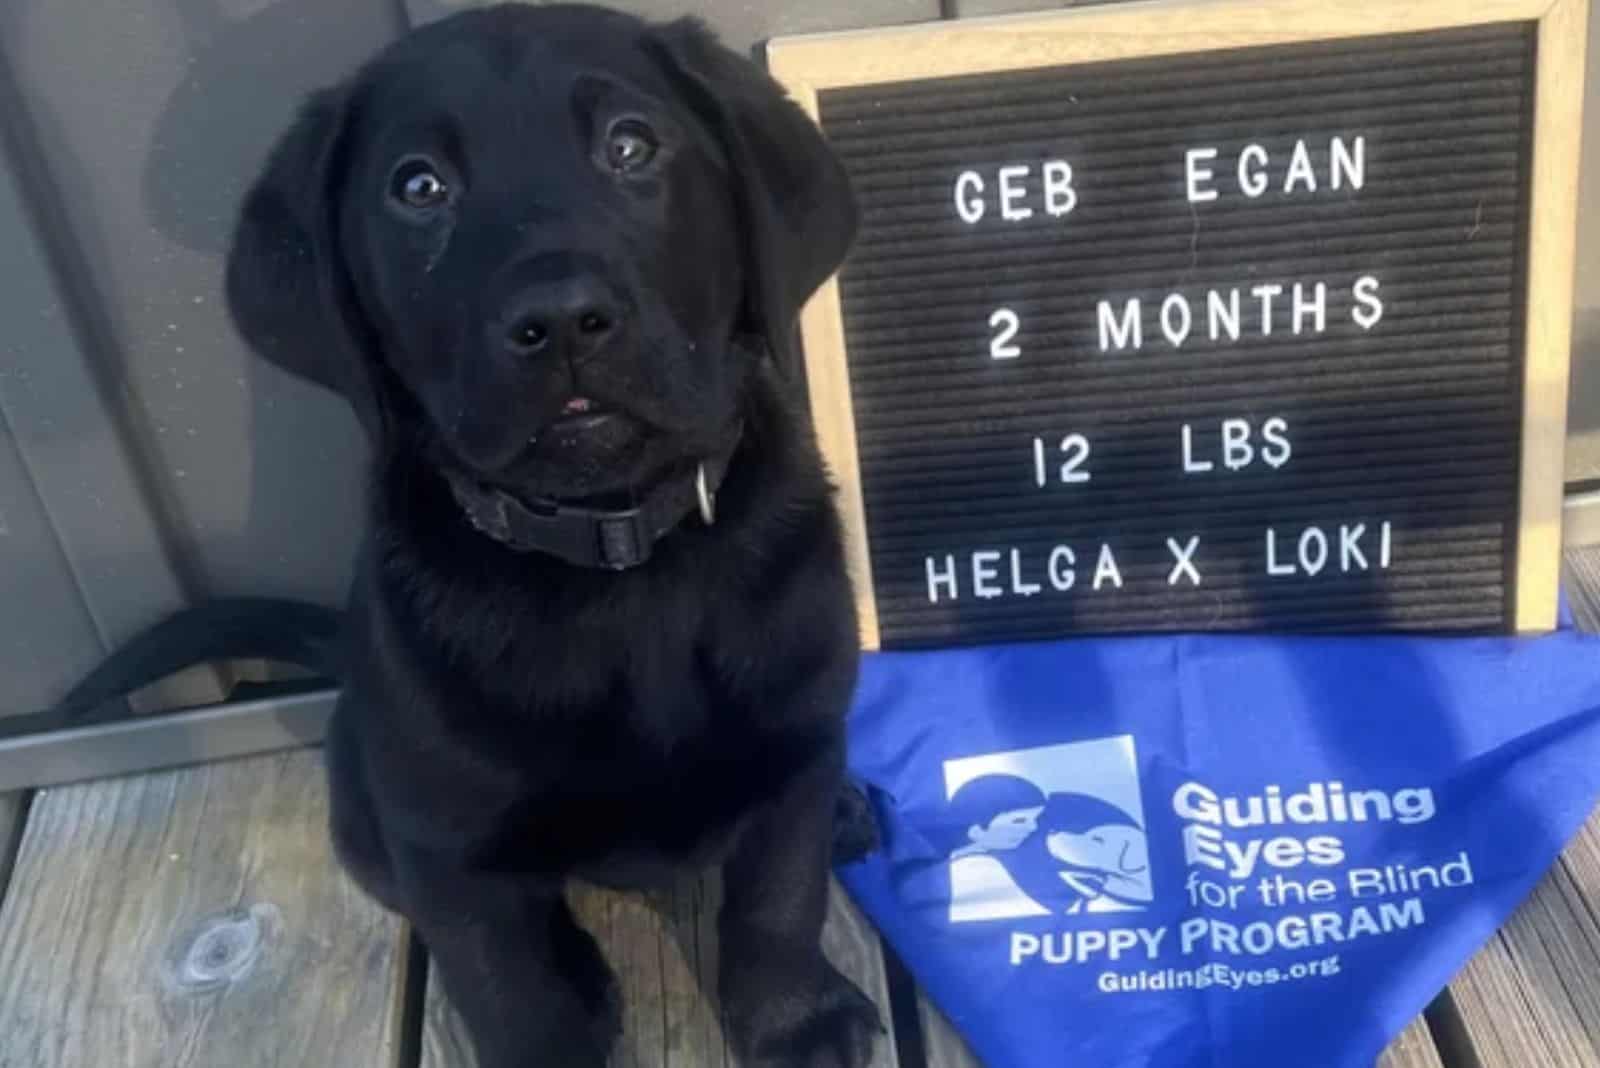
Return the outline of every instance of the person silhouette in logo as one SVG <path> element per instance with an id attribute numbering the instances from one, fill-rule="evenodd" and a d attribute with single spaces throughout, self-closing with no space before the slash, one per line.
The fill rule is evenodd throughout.
<path id="1" fill-rule="evenodd" d="M 1033 913 L 1099 911 L 1146 904 L 1153 898 L 1146 843 L 1141 826 L 1119 807 L 1089 795 L 1066 792 L 1047 795 L 1033 783 L 1019 777 L 999 774 L 977 778 L 961 787 L 951 801 L 950 823 L 964 827 L 964 840 L 949 851 L 953 889 L 961 900 L 953 903 L 952 918 L 974 919 Z M 1026 895 L 1031 903 L 1006 902 L 1005 880 Z M 995 879 L 994 866 L 1004 871 L 1005 881 Z"/>
<path id="2" fill-rule="evenodd" d="M 1044 791 L 1025 778 L 1003 774 L 982 775 L 963 784 L 955 792 L 937 824 L 927 827 L 929 843 L 936 850 L 941 894 L 950 894 L 949 918 L 953 923 L 1040 914 L 1043 910 L 1038 904 L 1020 896 L 1018 886 L 1009 872 L 1007 856 L 1037 834 L 1037 820 L 1047 801 Z"/>
<path id="3" fill-rule="evenodd" d="M 979 777 L 961 787 L 951 801 L 952 815 L 963 824 L 966 842 L 949 853 L 952 859 L 982 853 L 1005 852 L 1017 848 L 1037 830 L 1039 813 L 1046 807 L 1047 797 L 1034 783 L 1020 777 L 996 774 Z"/>

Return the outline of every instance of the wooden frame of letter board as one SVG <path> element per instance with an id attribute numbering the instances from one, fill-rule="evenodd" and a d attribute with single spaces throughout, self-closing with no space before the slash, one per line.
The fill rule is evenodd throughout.
<path id="1" fill-rule="evenodd" d="M 819 93 L 824 90 L 1248 47 L 1291 44 L 1512 22 L 1537 23 L 1536 71 L 1526 287 L 1525 374 L 1513 628 L 1522 634 L 1551 630 L 1557 619 L 1564 451 L 1568 392 L 1578 179 L 1588 0 L 1162 0 L 1060 12 L 960 20 L 774 39 L 766 48 L 770 72 L 815 122 L 819 120 Z M 819 441 L 839 486 L 859 609 L 862 648 L 875 651 L 880 641 L 838 283 L 834 277 L 816 294 L 800 316 L 810 395 Z"/>

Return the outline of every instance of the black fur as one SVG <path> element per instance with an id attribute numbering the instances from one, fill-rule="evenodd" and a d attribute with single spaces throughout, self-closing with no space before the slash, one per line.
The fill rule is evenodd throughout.
<path id="1" fill-rule="evenodd" d="M 569 877 L 631 889 L 662 886 L 697 868 L 720 867 L 724 883 L 717 993 L 737 1052 L 748 1066 L 861 1066 L 881 1025 L 873 1005 L 825 960 L 819 947 L 836 814 L 848 822 L 839 844 L 853 856 L 871 847 L 870 809 L 844 786 L 844 719 L 857 672 L 857 627 L 832 492 L 800 401 L 791 339 L 799 306 L 843 260 L 857 222 L 847 179 L 813 125 L 756 67 L 720 47 L 697 22 L 657 25 L 588 7 L 514 5 L 461 14 L 407 36 L 347 82 L 317 96 L 282 140 L 244 205 L 229 267 L 230 304 L 243 335 L 262 356 L 346 395 L 374 444 L 369 521 L 337 643 L 310 609 L 201 608 L 233 621 L 185 650 L 192 658 L 276 654 L 330 668 L 344 685 L 327 744 L 335 839 L 342 861 L 371 895 L 413 921 L 469 1027 L 483 1068 L 604 1065 L 619 1022 L 612 973 L 562 900 Z M 636 499 L 738 437 L 712 526 L 688 517 L 640 569 L 610 574 L 508 550 L 471 527 L 447 489 L 446 472 L 513 495 L 600 504 Z M 182 663 L 163 642 L 194 640 L 200 615 L 146 637 L 69 701 L 100 701 Z M 596 329 L 535 346 L 521 325 L 580 292 L 606 310 Z M 642 169 L 620 172 L 612 157 L 617 118 L 644 122 L 659 150 Z M 421 211 L 393 194 L 420 159 L 450 187 L 449 199 Z M 572 419 L 574 396 L 608 415 Z"/>

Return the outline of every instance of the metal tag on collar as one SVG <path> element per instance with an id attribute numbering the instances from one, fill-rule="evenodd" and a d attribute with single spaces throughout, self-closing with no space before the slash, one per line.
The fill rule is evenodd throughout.
<path id="1" fill-rule="evenodd" d="M 709 489 L 704 462 L 697 465 L 696 480 L 696 486 L 700 515 L 706 526 L 712 526 L 715 522 L 715 493 Z"/>
<path id="2" fill-rule="evenodd" d="M 627 512 L 612 514 L 599 519 L 597 525 L 599 563 L 604 568 L 617 571 L 630 569 L 648 561 L 654 543 L 640 513 L 636 508 Z"/>

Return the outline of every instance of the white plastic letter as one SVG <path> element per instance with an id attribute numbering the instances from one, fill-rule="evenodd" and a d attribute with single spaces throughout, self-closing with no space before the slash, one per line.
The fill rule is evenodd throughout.
<path id="1" fill-rule="evenodd" d="M 1063 484 L 1079 484 L 1091 481 L 1092 473 L 1080 469 L 1090 456 L 1091 447 L 1087 438 L 1081 434 L 1072 434 L 1062 440 L 1060 448 L 1067 458 L 1063 463 L 1060 470 L 1060 479 Z"/>
<path id="2" fill-rule="evenodd" d="M 1287 436 L 1288 428 L 1286 420 L 1281 417 L 1271 417 L 1263 426 L 1262 435 L 1265 442 L 1261 451 L 1262 460 L 1275 469 L 1281 468 L 1292 456 L 1292 447 Z"/>
<path id="3" fill-rule="evenodd" d="M 1293 332 L 1297 335 L 1302 334 L 1304 321 L 1308 315 L 1313 318 L 1314 332 L 1322 333 L 1326 328 L 1327 286 L 1322 282 L 1317 282 L 1313 291 L 1315 297 L 1309 301 L 1305 299 L 1305 290 L 1303 284 L 1296 282 L 1293 289 Z"/>
<path id="4" fill-rule="evenodd" d="M 1180 546 L 1175 538 L 1168 537 L 1167 545 L 1175 560 L 1175 564 L 1170 573 L 1168 580 L 1169 586 L 1176 586 L 1181 578 L 1187 575 L 1193 586 L 1201 586 L 1201 577 L 1193 562 L 1193 557 L 1199 546 L 1201 538 L 1197 535 L 1191 537 L 1186 545 Z"/>
<path id="5" fill-rule="evenodd" d="M 1187 194 L 1190 203 L 1215 201 L 1218 197 L 1217 190 L 1210 188 L 1201 188 L 1201 183 L 1207 183 L 1214 177 L 1211 168 L 1200 164 L 1216 159 L 1218 153 L 1216 148 L 1189 149 L 1185 155 Z"/>
<path id="6" fill-rule="evenodd" d="M 1251 292 L 1261 303 L 1261 332 L 1264 336 L 1272 334 L 1273 299 L 1283 293 L 1284 286 L 1274 283 L 1255 285 Z"/>
<path id="7" fill-rule="evenodd" d="M 1277 549 L 1275 531 L 1269 527 L 1266 536 L 1266 551 L 1267 571 L 1270 576 L 1279 577 L 1296 575 L 1296 571 L 1292 562 L 1280 564 L 1277 559 Z"/>
<path id="8" fill-rule="evenodd" d="M 1052 587 L 1061 592 L 1066 592 L 1072 589 L 1075 584 L 1075 555 L 1070 547 L 1057 545 L 1052 551 L 1048 560 L 1047 573 Z"/>
<path id="9" fill-rule="evenodd" d="M 1285 194 L 1293 193 L 1297 182 L 1303 183 L 1309 191 L 1316 192 L 1317 185 L 1309 154 L 1304 139 L 1297 141 L 1286 176 L 1284 190 Z"/>
<path id="10" fill-rule="evenodd" d="M 1072 212 L 1077 204 L 1078 198 L 1073 185 L 1073 169 L 1066 160 L 1050 160 L 1044 164 L 1043 170 L 1045 202 L 1048 213 L 1054 217 L 1062 217 Z"/>
<path id="11" fill-rule="evenodd" d="M 959 596 L 954 555 L 946 554 L 942 568 L 936 569 L 935 558 L 930 556 L 925 559 L 929 601 L 934 604 L 939 603 L 939 590 L 947 587 L 949 600 L 956 600 Z"/>
<path id="12" fill-rule="evenodd" d="M 1161 311 L 1161 323 L 1163 332 L 1175 349 L 1180 348 L 1192 329 L 1192 314 L 1188 300 L 1179 294 L 1174 293 L 1168 296 L 1163 303 Z M 1180 314 L 1174 316 L 1175 309 Z"/>
<path id="13" fill-rule="evenodd" d="M 1095 590 L 1099 590 L 1103 582 L 1109 580 L 1118 588 L 1122 588 L 1123 582 L 1114 554 L 1109 544 L 1102 544 L 1093 584 Z"/>
<path id="14" fill-rule="evenodd" d="M 1239 470 L 1249 466 L 1254 460 L 1254 449 L 1251 444 L 1251 424 L 1245 419 L 1229 418 L 1222 423 L 1222 441 L 1224 464 L 1230 470 Z"/>
<path id="15" fill-rule="evenodd" d="M 1360 571 L 1368 571 L 1368 562 L 1360 547 L 1360 539 L 1365 535 L 1365 524 L 1358 524 L 1354 526 L 1340 525 L 1340 546 L 1341 572 L 1351 572 L 1353 561 Z"/>
<path id="16" fill-rule="evenodd" d="M 1000 576 L 996 566 L 1002 555 L 997 551 L 979 551 L 972 554 L 972 571 L 974 594 L 981 599 L 992 599 L 1002 596 L 1003 590 L 1000 586 L 993 584 Z"/>
<path id="17" fill-rule="evenodd" d="M 1268 187 L 1268 180 L 1264 170 L 1269 158 L 1265 149 L 1257 144 L 1250 144 L 1241 152 L 1238 162 L 1238 176 L 1239 184 L 1246 196 L 1253 199 L 1262 196 Z"/>
<path id="18" fill-rule="evenodd" d="M 1037 583 L 1024 582 L 1022 578 L 1022 568 L 1021 553 L 1019 549 L 1013 548 L 1010 552 L 1011 576 L 1011 593 L 1025 597 L 1031 597 L 1040 593 L 1043 588 Z"/>
<path id="19" fill-rule="evenodd" d="M 1193 436 L 1192 427 L 1188 424 L 1184 424 L 1182 432 L 1183 465 L 1185 473 L 1204 473 L 1214 470 L 1214 463 L 1209 460 L 1196 460 L 1193 456 Z"/>
<path id="20" fill-rule="evenodd" d="M 1007 308 L 1001 308 L 992 313 L 989 322 L 990 328 L 996 332 L 991 339 L 990 350 L 991 358 L 997 360 L 1015 359 L 1021 356 L 1021 350 L 1014 340 L 1020 329 L 1020 319 L 1016 312 Z"/>
<path id="21" fill-rule="evenodd" d="M 1352 289 L 1358 306 L 1351 310 L 1354 321 L 1365 330 L 1369 331 L 1382 319 L 1384 312 L 1384 305 L 1377 295 L 1380 283 L 1376 277 L 1368 275 L 1359 278 Z"/>
<path id="22" fill-rule="evenodd" d="M 1021 221 L 1032 217 L 1033 209 L 1024 205 L 1020 206 L 1016 203 L 1026 196 L 1026 188 L 1018 183 L 1029 175 L 1031 169 L 1026 165 L 1014 165 L 1000 168 L 999 173 L 1001 209 L 1002 216 L 1009 221 Z"/>
<path id="23" fill-rule="evenodd" d="M 1241 313 L 1239 289 L 1234 288 L 1229 291 L 1227 302 L 1223 301 L 1221 293 L 1215 290 L 1208 291 L 1209 337 L 1216 342 L 1224 332 L 1231 341 L 1239 341 Z"/>
<path id="24" fill-rule="evenodd" d="M 1110 302 L 1105 300 L 1098 301 L 1098 315 L 1100 348 L 1102 352 L 1109 351 L 1113 343 L 1119 350 L 1131 346 L 1136 351 L 1142 347 L 1142 309 L 1140 298 L 1131 298 L 1125 303 L 1120 323 L 1116 318 Z"/>
<path id="25" fill-rule="evenodd" d="M 1319 527 L 1311 526 L 1303 531 L 1298 543 L 1298 558 L 1300 566 L 1307 575 L 1315 576 L 1325 567 L 1328 558 L 1329 548 L 1327 537 Z"/>
<path id="26" fill-rule="evenodd" d="M 984 190 L 984 182 L 977 172 L 968 170 L 959 176 L 955 185 L 955 201 L 958 214 L 969 225 L 975 224 L 983 219 L 985 212 L 985 203 L 981 195 Z"/>
<path id="27" fill-rule="evenodd" d="M 1363 189 L 1365 172 L 1365 136 L 1357 136 L 1354 140 L 1354 149 L 1353 156 L 1342 137 L 1337 136 L 1332 139 L 1330 150 L 1332 159 L 1331 168 L 1332 172 L 1331 181 L 1332 188 L 1336 190 L 1343 188 L 1346 177 L 1352 189 L 1357 190 Z"/>

